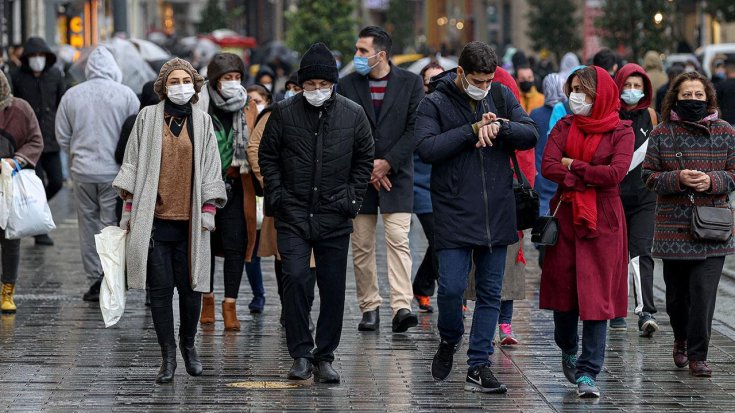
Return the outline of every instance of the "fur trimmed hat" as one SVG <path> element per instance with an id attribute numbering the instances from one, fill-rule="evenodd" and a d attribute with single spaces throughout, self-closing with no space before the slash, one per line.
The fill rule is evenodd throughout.
<path id="1" fill-rule="evenodd" d="M 306 80 L 317 79 L 326 80 L 336 84 L 339 79 L 339 74 L 334 56 L 324 43 L 319 42 L 312 45 L 302 58 L 298 72 L 298 82 L 301 86 Z"/>
<path id="2" fill-rule="evenodd" d="M 159 75 L 154 84 L 154 90 L 161 100 L 166 99 L 166 83 L 169 76 L 174 70 L 185 70 L 192 78 L 195 94 L 189 102 L 193 104 L 197 102 L 199 98 L 199 93 L 204 83 L 204 79 L 193 67 L 188 61 L 178 58 L 173 58 L 164 64 L 161 68 Z"/>

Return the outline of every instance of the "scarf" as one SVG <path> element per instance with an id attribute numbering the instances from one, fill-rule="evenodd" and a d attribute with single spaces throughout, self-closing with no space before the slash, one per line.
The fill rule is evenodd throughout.
<path id="1" fill-rule="evenodd" d="M 208 90 L 211 101 L 217 108 L 224 111 L 233 113 L 234 118 L 232 125 L 233 132 L 232 134 L 233 156 L 231 166 L 240 167 L 240 174 L 250 173 L 250 166 L 247 157 L 246 149 L 248 144 L 248 130 L 244 113 L 244 109 L 248 102 L 248 96 L 245 89 L 241 88 L 239 94 L 230 98 L 223 97 L 214 87 L 211 81 L 208 85 Z"/>
<path id="2" fill-rule="evenodd" d="M 8 80 L 4 73 L 0 70 L 0 110 L 4 110 L 11 105 L 13 97 Z"/>
<path id="3" fill-rule="evenodd" d="M 563 91 L 563 80 L 559 74 L 555 73 L 551 73 L 544 78 L 543 83 L 543 88 L 545 100 L 544 105 L 552 108 L 559 102 L 567 101 Z"/>
<path id="4" fill-rule="evenodd" d="M 717 110 L 716 110 L 712 113 L 711 113 L 699 121 L 699 122 L 712 121 L 719 119 L 719 114 Z M 670 116 L 672 121 L 682 121 L 680 116 L 673 110 L 671 110 L 671 112 Z"/>
<path id="5" fill-rule="evenodd" d="M 190 139 L 193 141 L 194 135 L 192 117 L 192 106 L 190 102 L 184 105 L 179 105 L 172 102 L 166 97 L 164 104 L 164 112 L 165 118 L 172 117 L 178 119 L 185 119 Z M 170 131 L 176 136 L 179 136 L 183 126 L 184 122 L 171 122 L 169 124 Z M 169 118 L 165 120 L 169 123 Z"/>
<path id="6" fill-rule="evenodd" d="M 572 124 L 567 137 L 565 149 L 566 156 L 576 160 L 587 162 L 591 161 L 601 141 L 604 134 L 615 129 L 620 122 L 618 113 L 620 106 L 618 89 L 613 80 L 604 69 L 594 66 L 597 78 L 596 96 L 590 116 L 571 115 Z M 565 200 L 572 202 L 573 221 L 576 233 L 582 238 L 593 238 L 597 236 L 597 190 L 593 187 L 588 187 L 583 191 L 565 192 Z"/>

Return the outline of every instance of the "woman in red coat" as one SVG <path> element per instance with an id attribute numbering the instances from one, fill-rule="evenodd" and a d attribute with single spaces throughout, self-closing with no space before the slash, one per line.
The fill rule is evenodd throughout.
<path id="1" fill-rule="evenodd" d="M 624 214 L 619 194 L 619 185 L 627 173 L 633 155 L 634 137 L 630 122 L 619 120 L 619 92 L 613 80 L 605 70 L 595 66 L 576 71 L 567 81 L 565 87 L 573 114 L 560 120 L 550 133 L 542 162 L 542 175 L 559 185 L 551 204 L 560 223 L 559 238 L 557 244 L 548 248 L 541 276 L 540 308 L 554 310 L 555 341 L 562 351 L 562 365 L 565 376 L 571 382 L 577 384 L 579 397 L 600 397 L 595 381 L 604 361 L 607 320 L 625 316 L 627 312 L 627 241 Z M 577 327 L 579 318 L 583 321 L 582 352 L 577 359 L 578 341 Z"/>

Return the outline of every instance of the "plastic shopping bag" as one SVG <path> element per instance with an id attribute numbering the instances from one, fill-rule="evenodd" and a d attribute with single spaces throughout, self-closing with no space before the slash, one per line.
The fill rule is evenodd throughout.
<path id="1" fill-rule="evenodd" d="M 257 196 L 256 197 L 256 229 L 259 230 L 261 229 L 264 216 L 264 212 L 263 197 Z"/>
<path id="2" fill-rule="evenodd" d="M 14 165 L 9 163 L 3 159 L 0 163 L 0 227 L 4 230 L 7 226 L 8 219 L 12 201 L 12 176 Z"/>
<path id="3" fill-rule="evenodd" d="M 46 199 L 46 195 L 43 183 L 33 169 L 24 169 L 20 171 L 18 167 L 13 173 L 12 182 L 12 201 L 10 207 L 5 236 L 9 239 L 16 239 L 45 234 L 56 228 Z"/>
<path id="4" fill-rule="evenodd" d="M 103 229 L 100 234 L 95 235 L 95 241 L 96 249 L 101 261 L 104 275 L 100 290 L 99 299 L 100 307 L 106 328 L 118 323 L 124 312 L 126 297 L 126 265 L 125 261 L 126 253 L 126 231 L 116 226 L 110 226 Z"/>

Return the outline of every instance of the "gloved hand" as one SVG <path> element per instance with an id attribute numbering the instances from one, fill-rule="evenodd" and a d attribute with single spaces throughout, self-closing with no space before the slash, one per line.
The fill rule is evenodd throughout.
<path id="1" fill-rule="evenodd" d="M 202 212 L 201 216 L 201 220 L 202 230 L 209 231 L 207 232 L 212 232 L 216 229 L 215 224 L 215 218 L 214 214 L 207 212 Z"/>
<path id="2" fill-rule="evenodd" d="M 132 199 L 124 202 L 123 209 L 119 226 L 122 229 L 126 231 L 130 229 L 130 220 L 132 209 Z"/>

